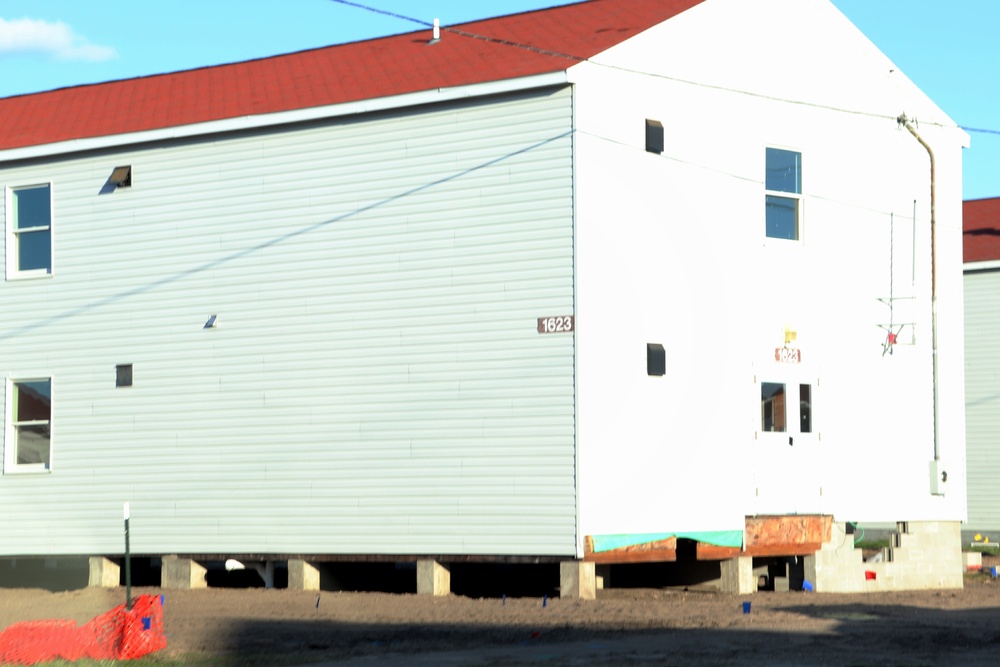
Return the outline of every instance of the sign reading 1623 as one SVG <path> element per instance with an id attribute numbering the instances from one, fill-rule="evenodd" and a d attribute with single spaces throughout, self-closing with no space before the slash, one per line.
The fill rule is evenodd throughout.
<path id="1" fill-rule="evenodd" d="M 537 331 L 541 334 L 546 334 L 570 332 L 574 332 L 575 318 L 571 315 L 559 316 L 554 317 L 538 318 Z"/>
<path id="2" fill-rule="evenodd" d="M 801 350 L 794 348 L 783 347 L 781 348 L 776 348 L 775 353 L 775 360 L 782 363 L 801 363 L 802 359 Z"/>

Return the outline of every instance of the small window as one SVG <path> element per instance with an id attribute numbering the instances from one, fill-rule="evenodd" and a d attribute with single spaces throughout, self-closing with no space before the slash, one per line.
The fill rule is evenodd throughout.
<path id="1" fill-rule="evenodd" d="M 802 177 L 801 154 L 797 152 L 774 148 L 766 148 L 765 205 L 766 237 L 799 241 L 801 224 L 802 192 L 801 181 Z"/>
<path id="2" fill-rule="evenodd" d="M 116 387 L 132 387 L 133 381 L 132 364 L 116 365 Z"/>
<path id="3" fill-rule="evenodd" d="M 7 215 L 6 224 L 6 270 L 7 278 L 42 276 L 52 274 L 52 238 L 51 187 L 47 185 L 34 186 L 8 189 L 6 204 Z"/>
<path id="4" fill-rule="evenodd" d="M 784 383 L 761 382 L 761 430 L 765 432 L 786 432 L 786 394 Z"/>
<path id="5" fill-rule="evenodd" d="M 8 382 L 7 401 L 7 412 L 4 454 L 5 472 L 42 472 L 50 470 L 52 449 L 51 440 L 51 378 L 19 380 Z"/>

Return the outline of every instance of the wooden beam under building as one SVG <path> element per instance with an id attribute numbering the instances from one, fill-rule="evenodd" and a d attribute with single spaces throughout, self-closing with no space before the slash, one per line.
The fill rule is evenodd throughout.
<path id="1" fill-rule="evenodd" d="M 617 564 L 663 562 L 673 562 L 677 560 L 677 539 L 673 537 L 667 539 L 596 553 L 594 551 L 593 540 L 591 536 L 586 536 L 584 545 L 585 549 L 584 560 L 600 564 Z"/>
<path id="2" fill-rule="evenodd" d="M 746 518 L 745 544 L 743 548 L 718 546 L 696 541 L 695 554 L 696 560 L 727 560 L 739 557 L 773 557 L 810 555 L 819 550 L 831 537 L 832 517 L 823 515 L 777 515 L 773 516 L 754 516 Z M 585 540 L 585 551 L 584 560 L 602 564 L 621 564 L 677 561 L 677 538 L 671 538 L 597 553 L 593 552 L 593 539 L 588 535 Z"/>

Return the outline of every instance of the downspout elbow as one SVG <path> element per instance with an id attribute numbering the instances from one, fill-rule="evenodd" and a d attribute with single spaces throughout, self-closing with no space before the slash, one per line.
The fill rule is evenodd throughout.
<path id="1" fill-rule="evenodd" d="M 930 165 L 930 217 L 931 239 L 931 292 L 932 302 L 936 301 L 936 162 L 934 153 L 930 145 L 921 137 L 905 114 L 897 117 L 897 123 L 906 128 L 909 132 L 924 148 L 929 155 Z"/>

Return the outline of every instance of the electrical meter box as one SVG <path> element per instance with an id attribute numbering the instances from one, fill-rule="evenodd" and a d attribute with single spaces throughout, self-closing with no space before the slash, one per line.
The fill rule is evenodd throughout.
<path id="1" fill-rule="evenodd" d="M 930 493 L 933 495 L 944 495 L 949 487 L 949 474 L 947 465 L 943 461 L 937 460 L 930 461 Z"/>

